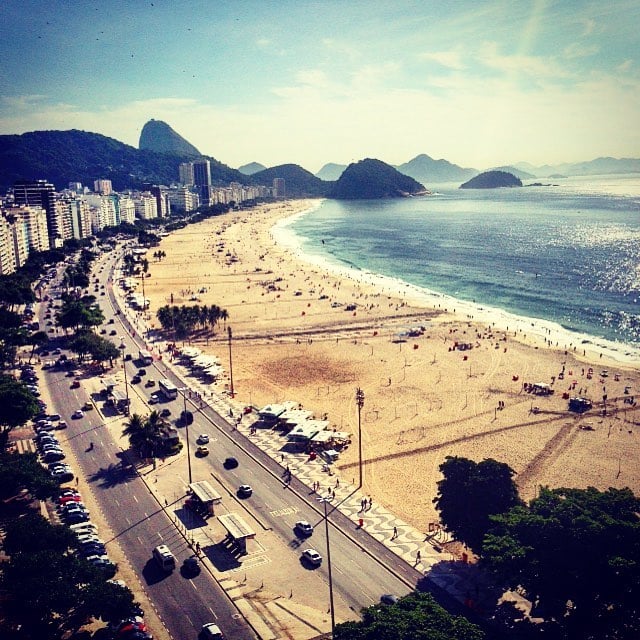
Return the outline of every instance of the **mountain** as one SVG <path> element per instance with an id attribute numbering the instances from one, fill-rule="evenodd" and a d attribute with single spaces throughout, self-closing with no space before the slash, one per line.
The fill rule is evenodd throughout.
<path id="1" fill-rule="evenodd" d="M 17 180 L 47 179 L 59 189 L 65 188 L 70 181 L 79 181 L 91 187 L 94 180 L 101 178 L 110 179 L 115 190 L 141 187 L 143 183 L 170 184 L 178 180 L 178 165 L 194 157 L 141 150 L 103 135 L 76 130 L 63 131 L 42 131 L 30 132 L 19 135 L 0 135 L 0 188 L 5 190 Z M 210 157 L 212 180 L 217 184 L 227 184 L 232 181 L 248 183 L 248 177 Z"/>
<path id="2" fill-rule="evenodd" d="M 177 133 L 166 123 L 162 121 L 152 119 L 143 126 L 139 141 L 139 149 L 153 151 L 159 153 L 167 153 L 175 155 L 199 157 L 201 155 L 199 151 L 185 139 Z"/>
<path id="3" fill-rule="evenodd" d="M 395 167 L 403 174 L 409 176 L 424 184 L 451 182 L 458 182 L 466 180 L 478 174 L 478 170 L 471 168 L 462 168 L 443 159 L 436 160 L 425 154 L 420 154 L 411 160 L 403 164 Z"/>
<path id="4" fill-rule="evenodd" d="M 490 189 L 504 187 L 522 187 L 522 183 L 520 179 L 511 173 L 497 170 L 491 170 L 480 174 L 460 186 L 461 189 Z"/>
<path id="5" fill-rule="evenodd" d="M 248 176 L 263 171 L 268 168 L 263 165 L 256 162 L 252 162 L 242 166 L 238 168 L 238 171 L 243 174 Z"/>
<path id="6" fill-rule="evenodd" d="M 494 171 L 512 174 L 517 177 L 521 180 L 526 179 L 532 179 L 538 177 L 534 174 L 532 174 L 522 169 L 519 169 L 513 166 L 500 166 L 498 167 L 493 167 L 488 171 Z"/>
<path id="7" fill-rule="evenodd" d="M 263 170 L 251 176 L 252 182 L 265 185 L 272 185 L 274 178 L 281 178 L 285 180 L 285 194 L 287 198 L 312 197 L 325 197 L 333 184 L 324 182 L 309 172 L 298 165 L 292 164 L 285 164 Z"/>
<path id="8" fill-rule="evenodd" d="M 426 192 L 425 187 L 410 177 L 402 174 L 393 167 L 379 160 L 373 159 L 364 159 L 347 167 L 330 192 L 328 196 L 337 199 L 374 199 L 400 197 Z"/>
<path id="9" fill-rule="evenodd" d="M 334 181 L 338 180 L 344 171 L 347 167 L 347 165 L 338 164 L 332 163 L 326 163 L 315 175 L 320 179 L 326 181 Z"/>
<path id="10" fill-rule="evenodd" d="M 554 165 L 535 166 L 529 163 L 523 162 L 516 163 L 514 166 L 534 174 L 539 177 L 594 175 L 620 174 L 633 173 L 640 173 L 640 158 L 624 158 L 600 157 L 590 161 L 574 163 L 565 163 Z"/>

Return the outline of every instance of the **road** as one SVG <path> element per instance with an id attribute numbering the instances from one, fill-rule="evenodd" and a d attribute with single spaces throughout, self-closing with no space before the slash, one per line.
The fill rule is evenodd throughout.
<path id="1" fill-rule="evenodd" d="M 70 414 L 90 398 L 83 386 L 73 390 L 63 371 L 48 370 L 46 378 L 57 411 L 69 424 L 69 444 L 78 458 L 82 474 L 90 481 L 101 509 L 117 540 L 148 592 L 173 638 L 195 638 L 202 623 L 217 620 L 229 639 L 255 638 L 255 634 L 238 615 L 237 609 L 207 570 L 192 579 L 185 579 L 179 570 L 168 576 L 162 575 L 151 559 L 151 547 L 163 542 L 169 544 L 180 565 L 192 552 L 161 504 L 134 470 L 122 465 L 122 452 L 107 429 L 96 426 L 95 410 L 79 420 L 70 420 Z M 303 581 L 319 592 L 326 593 L 328 577 L 324 520 L 324 506 L 308 488 L 294 478 L 287 484 L 283 482 L 281 466 L 233 428 L 224 418 L 208 407 L 200 410 L 187 398 L 180 397 L 170 403 L 155 406 L 159 409 L 169 405 L 173 416 L 178 416 L 185 402 L 194 413 L 194 422 L 188 429 L 190 451 L 195 452 L 197 434 L 208 433 L 212 442 L 210 455 L 193 465 L 195 480 L 213 477 L 227 492 L 225 499 L 234 499 L 239 484 L 251 484 L 255 491 L 248 500 L 238 501 L 237 509 L 247 509 L 266 530 L 273 531 L 285 544 L 292 559 L 299 558 L 301 548 L 313 545 L 325 558 L 321 568 L 308 572 L 300 565 L 300 576 L 291 575 L 292 585 Z M 382 593 L 406 594 L 421 576 L 363 531 L 357 530 L 352 522 L 328 504 L 333 591 L 355 612 L 378 601 Z M 114 264 L 114 254 L 102 256 L 91 281 L 97 276 L 107 295 L 96 294 L 107 320 L 113 317 L 116 330 L 126 352 L 137 354 L 138 346 L 131 335 L 134 331 L 123 314 L 114 315 L 116 305 L 108 280 Z M 316 527 L 313 536 L 305 543 L 295 536 L 293 527 L 296 520 L 308 520 Z M 184 383 L 158 363 L 147 368 L 147 376 L 156 379 L 168 377 L 180 388 Z M 146 399 L 157 389 L 139 385 L 130 385 L 129 392 Z M 230 455 L 239 460 L 238 469 L 225 470 L 221 462 Z M 134 361 L 126 361 L 129 382 L 139 368 Z M 187 438 L 187 429 L 181 428 L 182 439 Z"/>

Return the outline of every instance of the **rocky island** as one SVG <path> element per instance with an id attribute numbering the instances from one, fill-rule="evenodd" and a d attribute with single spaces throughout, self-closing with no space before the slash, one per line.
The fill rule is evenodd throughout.
<path id="1" fill-rule="evenodd" d="M 513 174 L 503 171 L 494 170 L 481 173 L 463 184 L 458 188 L 465 189 L 489 189 L 505 187 L 522 187 L 522 181 Z"/>

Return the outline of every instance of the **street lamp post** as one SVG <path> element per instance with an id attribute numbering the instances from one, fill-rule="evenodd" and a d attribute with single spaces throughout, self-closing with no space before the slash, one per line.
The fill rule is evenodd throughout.
<path id="1" fill-rule="evenodd" d="M 358 386 L 355 397 L 358 411 L 358 441 L 359 463 L 359 489 L 363 484 L 363 467 L 362 444 L 361 417 L 361 413 L 364 403 L 365 396 L 363 391 Z"/>
<path id="2" fill-rule="evenodd" d="M 188 470 L 189 484 L 193 483 L 192 482 L 192 474 L 190 453 L 189 432 L 189 418 L 187 408 L 186 399 L 187 387 L 181 389 L 183 396 L 183 416 L 185 425 L 186 443 L 187 450 Z"/>
<path id="3" fill-rule="evenodd" d="M 323 503 L 324 509 L 325 532 L 326 540 L 327 563 L 329 591 L 329 598 L 331 621 L 331 637 L 334 637 L 335 633 L 335 617 L 333 593 L 332 572 L 330 549 L 329 528 L 327 507 L 328 499 L 324 498 L 319 498 L 318 500 Z"/>
<path id="4" fill-rule="evenodd" d="M 121 335 L 121 340 L 120 349 L 122 354 L 123 368 L 124 373 L 125 385 L 126 401 L 127 401 L 125 414 L 129 415 L 130 411 L 129 402 L 130 404 L 128 381 L 127 376 L 125 354 L 125 350 L 126 346 L 124 342 L 124 339 Z"/>
<path id="5" fill-rule="evenodd" d="M 231 347 L 232 343 L 232 330 L 230 326 L 227 327 L 228 335 L 229 357 L 230 381 L 230 395 L 232 399 L 234 396 L 233 369 L 232 366 L 232 351 Z"/>

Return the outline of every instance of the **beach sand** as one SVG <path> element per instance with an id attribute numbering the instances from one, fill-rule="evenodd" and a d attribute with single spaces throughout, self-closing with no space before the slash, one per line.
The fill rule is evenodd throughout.
<path id="1" fill-rule="evenodd" d="M 275 238 L 287 233 L 272 230 L 277 221 L 313 207 L 315 201 L 290 201 L 219 216 L 171 233 L 159 246 L 167 257 L 157 262 L 149 251 L 150 274 L 145 283 L 153 325 L 155 312 L 161 305 L 172 304 L 216 304 L 228 311 L 228 321 L 217 328 L 216 334 L 191 343 L 221 359 L 226 375 L 214 387 L 220 392 L 229 384 L 229 351 L 226 326 L 232 327 L 233 382 L 237 400 L 257 407 L 291 399 L 320 418 L 326 414 L 332 428 L 354 434 L 351 445 L 341 453 L 337 466 L 342 481 L 358 483 L 358 413 L 354 394 L 359 386 L 365 395 L 361 416 L 364 492 L 412 525 L 421 530 L 439 518 L 432 503 L 440 477 L 439 468 L 447 456 L 464 456 L 478 461 L 489 457 L 511 465 L 523 499 L 533 498 L 539 485 L 606 488 L 627 486 L 640 494 L 640 417 L 636 406 L 627 402 L 639 389 L 638 368 L 586 351 L 579 342 L 566 345 L 543 326 L 498 315 L 477 314 L 450 299 L 420 297 L 409 289 L 386 287 L 359 271 L 333 273 L 305 260 Z M 566 393 L 589 396 L 595 408 L 583 415 L 568 412 Z M 534 396 L 523 389 L 524 382 L 551 384 L 552 396 Z M 424 327 L 423 335 L 406 336 L 408 329 Z M 602 415 L 602 400 L 607 394 L 607 415 Z M 471 346 L 463 352 L 455 344 Z"/>

